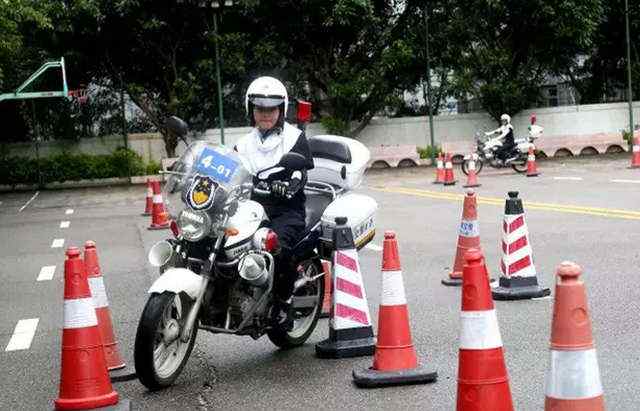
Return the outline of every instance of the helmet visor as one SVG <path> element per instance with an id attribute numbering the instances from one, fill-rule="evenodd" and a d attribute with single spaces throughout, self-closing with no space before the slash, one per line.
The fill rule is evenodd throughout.
<path id="1" fill-rule="evenodd" d="M 270 95 L 249 95 L 249 100 L 254 106 L 261 107 L 271 108 L 272 107 L 276 107 L 284 103 L 284 99 L 282 96 Z"/>

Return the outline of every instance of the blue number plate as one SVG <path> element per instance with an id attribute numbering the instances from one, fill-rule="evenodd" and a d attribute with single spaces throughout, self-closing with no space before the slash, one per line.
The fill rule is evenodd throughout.
<path id="1" fill-rule="evenodd" d="M 196 170 L 211 177 L 220 182 L 224 183 L 228 183 L 233 176 L 237 168 L 238 163 L 232 159 L 219 153 L 214 150 L 209 148 L 205 148 L 199 157 L 196 164 Z"/>

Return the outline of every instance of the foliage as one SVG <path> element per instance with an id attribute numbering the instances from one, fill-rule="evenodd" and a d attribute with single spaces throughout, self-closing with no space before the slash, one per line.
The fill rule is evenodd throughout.
<path id="1" fill-rule="evenodd" d="M 435 149 L 433 146 L 429 145 L 425 147 L 417 147 L 417 152 L 418 152 L 421 159 L 423 159 L 435 157 L 441 153 L 442 153 L 442 149 L 441 146 L 435 146 Z"/>
<path id="2" fill-rule="evenodd" d="M 343 136 L 347 135 L 349 131 L 349 124 L 343 120 L 329 116 L 321 117 L 321 123 L 324 128 L 328 134 Z"/>
<path id="3" fill-rule="evenodd" d="M 74 181 L 85 179 L 96 179 L 116 177 L 125 177 L 144 174 L 146 168 L 140 156 L 128 149 L 120 148 L 110 155 L 96 155 L 64 153 L 39 160 L 25 157 L 6 157 L 0 158 L 0 184 L 12 185 L 21 184 L 38 184 L 38 169 L 41 170 L 43 183 Z"/>
<path id="4" fill-rule="evenodd" d="M 146 166 L 146 170 L 145 174 L 147 175 L 151 175 L 158 174 L 161 169 L 161 164 L 152 160 Z"/>

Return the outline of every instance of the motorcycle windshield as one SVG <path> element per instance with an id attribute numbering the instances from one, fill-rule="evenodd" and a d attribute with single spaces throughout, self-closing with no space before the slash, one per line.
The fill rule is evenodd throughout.
<path id="1" fill-rule="evenodd" d="M 191 144 L 173 166 L 172 171 L 163 189 L 163 196 L 169 213 L 174 220 L 183 209 L 187 208 L 214 213 L 220 209 L 226 202 L 229 194 L 237 187 L 248 182 L 252 182 L 252 176 L 244 165 L 242 159 L 235 150 L 227 147 L 207 142 L 196 142 Z"/>

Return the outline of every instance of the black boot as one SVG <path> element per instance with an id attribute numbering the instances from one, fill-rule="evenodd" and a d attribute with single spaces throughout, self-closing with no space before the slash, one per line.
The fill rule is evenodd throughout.
<path id="1" fill-rule="evenodd" d="M 292 301 L 290 297 L 288 300 L 284 301 L 280 299 L 277 299 L 272 310 L 272 318 L 275 326 L 282 329 L 286 331 L 292 331 L 294 323 Z"/>

